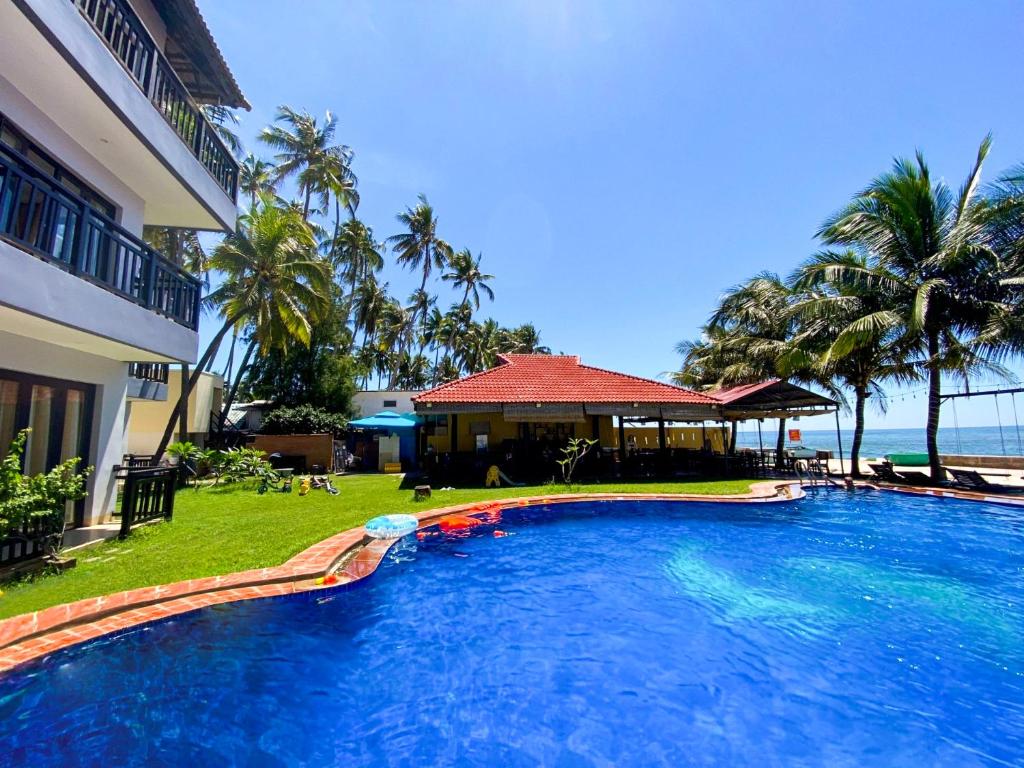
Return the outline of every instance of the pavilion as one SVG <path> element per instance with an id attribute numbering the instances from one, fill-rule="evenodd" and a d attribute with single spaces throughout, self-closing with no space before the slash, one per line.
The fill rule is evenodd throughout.
<path id="1" fill-rule="evenodd" d="M 550 475 L 554 460 L 570 437 L 598 440 L 592 471 L 598 474 L 622 473 L 633 458 L 641 462 L 644 473 L 655 474 L 679 468 L 680 460 L 690 469 L 695 455 L 710 453 L 706 442 L 696 445 L 693 450 L 670 448 L 666 439 L 666 423 L 719 424 L 751 418 L 829 412 L 822 406 L 837 406 L 834 401 L 785 382 L 763 382 L 744 391 L 699 392 L 669 384 L 583 364 L 577 355 L 504 354 L 496 367 L 436 387 L 413 398 L 415 412 L 424 419 L 420 446 L 426 467 L 448 466 L 476 476 L 484 465 L 498 464 L 524 476 Z M 631 422 L 657 423 L 657 451 L 627 451 L 625 425 Z"/>

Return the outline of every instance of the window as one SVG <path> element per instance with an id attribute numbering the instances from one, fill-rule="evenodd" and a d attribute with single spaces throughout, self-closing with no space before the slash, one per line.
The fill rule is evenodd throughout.
<path id="1" fill-rule="evenodd" d="M 383 402 L 383 408 L 393 408 L 397 407 L 397 400 L 389 400 L 385 399 Z"/>
<path id="2" fill-rule="evenodd" d="M 4 115 L 0 112 L 0 151 L 16 163 L 22 159 L 9 152 L 3 152 L 7 148 L 12 149 L 30 162 L 36 169 L 52 177 L 63 188 L 112 220 L 116 219 L 117 209 L 113 203 L 84 183 L 73 174 L 55 161 L 9 121 Z"/>

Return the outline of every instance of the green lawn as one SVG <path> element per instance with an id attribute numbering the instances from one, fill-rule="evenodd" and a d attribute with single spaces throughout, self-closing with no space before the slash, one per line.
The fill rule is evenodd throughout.
<path id="1" fill-rule="evenodd" d="M 415 511 L 467 502 L 565 492 L 564 486 L 535 486 L 518 488 L 472 489 L 435 492 L 429 501 L 412 503 L 412 489 L 401 489 L 398 476 L 358 475 L 336 479 L 341 495 L 331 496 L 322 491 L 311 491 L 309 495 L 270 493 L 260 496 L 250 487 L 209 487 L 196 491 L 189 489 L 178 492 L 173 522 L 140 527 L 125 541 L 113 541 L 76 551 L 78 566 L 65 573 L 41 575 L 32 580 L 5 585 L 0 602 L 0 619 L 62 603 L 139 587 L 278 565 L 313 544 L 343 530 L 363 524 L 369 518 L 385 513 Z M 728 480 L 703 482 L 621 483 L 582 486 L 581 491 L 610 493 L 646 492 L 651 493 L 731 494 L 748 492 L 751 480 Z"/>

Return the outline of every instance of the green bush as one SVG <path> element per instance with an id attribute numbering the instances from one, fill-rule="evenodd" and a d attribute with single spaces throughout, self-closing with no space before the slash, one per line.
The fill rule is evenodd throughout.
<path id="1" fill-rule="evenodd" d="M 86 497 L 85 482 L 93 467 L 76 472 L 80 458 L 73 458 L 53 468 L 50 472 L 33 476 L 23 475 L 21 467 L 21 458 L 30 429 L 25 429 L 18 434 L 11 444 L 8 454 L 0 463 L 0 540 L 22 528 L 27 522 L 44 521 L 44 527 L 54 535 L 53 549 L 59 548 L 64 526 L 64 506 L 67 501 L 76 501 Z"/>
<path id="2" fill-rule="evenodd" d="M 331 412 L 308 405 L 278 408 L 268 413 L 264 418 L 261 431 L 266 434 L 288 435 L 293 434 L 315 434 L 330 433 L 337 437 L 344 431 L 347 421 L 343 415 Z"/>

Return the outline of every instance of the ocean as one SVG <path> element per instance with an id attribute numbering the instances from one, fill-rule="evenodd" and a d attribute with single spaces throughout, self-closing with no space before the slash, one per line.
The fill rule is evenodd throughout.
<path id="1" fill-rule="evenodd" d="M 1002 427 L 1002 438 L 999 427 L 962 427 L 958 430 L 952 427 L 940 427 L 938 437 L 940 452 L 946 454 L 989 455 L 1024 455 L 1024 427 L 1018 432 L 1013 424 Z M 864 432 L 861 453 L 861 458 L 876 458 L 889 453 L 926 452 L 925 428 L 901 429 L 869 429 Z M 801 430 L 801 445 L 831 451 L 838 457 L 838 448 L 835 430 L 803 429 L 800 422 L 787 422 L 787 431 L 791 428 Z M 758 447 L 758 430 L 749 422 L 741 425 L 736 439 L 738 447 Z M 762 428 L 764 447 L 774 447 L 777 436 L 777 421 L 766 421 Z M 852 430 L 842 429 L 843 456 L 849 457 L 852 442 Z"/>

